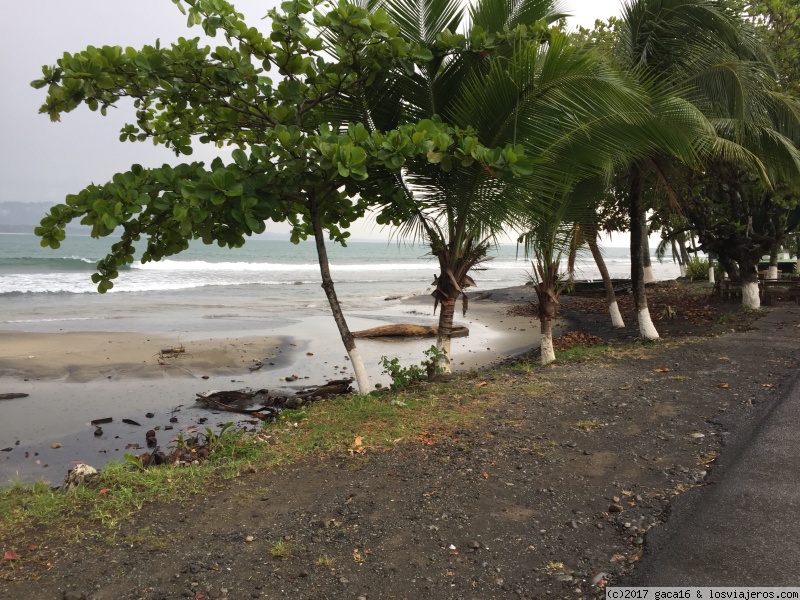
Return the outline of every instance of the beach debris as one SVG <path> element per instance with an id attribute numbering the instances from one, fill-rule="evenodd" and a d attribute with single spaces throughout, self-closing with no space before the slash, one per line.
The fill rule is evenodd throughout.
<path id="1" fill-rule="evenodd" d="M 264 399 L 263 397 L 268 395 L 268 390 L 262 389 L 260 390 L 239 390 L 223 391 L 213 390 L 206 392 L 196 393 L 196 401 L 207 406 L 208 408 L 249 415 L 261 420 L 275 417 L 274 411 L 267 407 L 263 407 L 252 409 L 236 406 L 236 403 L 251 403 L 260 396 Z"/>
<path id="2" fill-rule="evenodd" d="M 131 419 L 125 418 L 123 418 L 122 421 L 123 423 L 134 426 L 141 426 L 141 424 Z"/>
<path id="3" fill-rule="evenodd" d="M 438 335 L 438 325 L 430 325 L 397 324 L 391 324 L 363 330 L 352 332 L 353 337 L 358 338 L 393 337 L 434 337 Z M 452 328 L 452 337 L 465 337 L 469 335 L 469 330 L 466 326 L 454 325 Z"/>
<path id="4" fill-rule="evenodd" d="M 53 443 L 49 446 L 53 449 L 58 449 L 62 447 L 62 445 L 61 444 L 56 442 L 57 443 Z"/>
<path id="5" fill-rule="evenodd" d="M 65 492 L 85 484 L 97 475 L 98 471 L 93 467 L 85 463 L 80 463 L 73 468 L 69 470 L 64 480 L 62 490 Z"/>
<path id="6" fill-rule="evenodd" d="M 296 397 L 304 399 L 316 398 L 317 397 L 324 398 L 346 394 L 352 391 L 351 383 L 355 380 L 352 378 L 347 379 L 331 380 L 321 386 L 315 386 L 297 393 Z"/>
<path id="7" fill-rule="evenodd" d="M 156 434 L 155 430 L 151 430 L 153 429 L 147 431 L 145 435 L 148 448 L 149 447 L 154 447 L 156 444 Z"/>
<path id="8" fill-rule="evenodd" d="M 101 437 L 103 434 L 103 430 L 101 427 L 97 427 L 94 432 L 94 436 L 97 437 Z"/>
<path id="9" fill-rule="evenodd" d="M 93 426 L 99 426 L 99 425 L 111 423 L 114 419 L 112 417 L 109 417 L 105 418 L 95 419 L 89 422 Z"/>
<path id="10" fill-rule="evenodd" d="M 159 355 L 162 358 L 174 358 L 178 355 L 183 354 L 187 351 L 186 350 L 182 343 L 180 346 L 175 347 L 161 348 Z"/>
<path id="11" fill-rule="evenodd" d="M 10 562 L 18 560 L 21 558 L 20 555 L 13 551 L 7 550 L 9 551 L 5 551 L 3 557 L 3 561 L 7 561 Z"/>
<path id="12" fill-rule="evenodd" d="M 253 365 L 248 368 L 252 372 L 260 369 L 263 367 L 264 363 L 263 361 L 257 359 L 253 359 Z"/>
<path id="13" fill-rule="evenodd" d="M 2 393 L 0 396 L 0 400 L 9 400 L 22 398 L 30 396 L 26 393 Z"/>
<path id="14" fill-rule="evenodd" d="M 154 413 L 150 412 L 149 412 L 145 414 L 145 417 L 151 419 L 155 417 Z"/>

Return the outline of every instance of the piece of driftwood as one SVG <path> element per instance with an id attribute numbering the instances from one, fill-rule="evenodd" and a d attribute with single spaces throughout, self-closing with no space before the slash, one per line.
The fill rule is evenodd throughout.
<path id="1" fill-rule="evenodd" d="M 97 426 L 113 422 L 113 418 L 112 417 L 108 417 L 106 418 L 101 418 L 90 421 L 91 426 Z"/>
<path id="2" fill-rule="evenodd" d="M 393 337 L 434 337 L 438 335 L 438 325 L 394 324 L 353 332 L 353 337 L 358 338 Z M 452 328 L 452 337 L 465 337 L 469 335 L 469 328 L 462 326 L 454 325 Z"/>
<path id="3" fill-rule="evenodd" d="M 248 409 L 237 406 L 233 403 L 249 402 L 259 395 L 265 395 L 269 392 L 263 389 L 255 391 L 243 390 L 219 391 L 214 391 L 196 394 L 196 401 L 206 405 L 209 408 L 230 412 L 247 415 L 264 420 L 273 417 L 273 410 L 267 407 L 263 407 L 255 409 Z"/>
<path id="4" fill-rule="evenodd" d="M 332 380 L 321 386 L 318 386 L 311 389 L 301 391 L 296 394 L 296 397 L 305 399 L 320 396 L 318 397 L 336 396 L 349 393 L 352 389 L 351 384 L 354 379 L 344 379 L 340 380 Z"/>
<path id="5" fill-rule="evenodd" d="M 26 393 L 3 393 L 1 394 L 0 395 L 0 400 L 8 400 L 22 398 L 27 397 L 30 395 Z"/>

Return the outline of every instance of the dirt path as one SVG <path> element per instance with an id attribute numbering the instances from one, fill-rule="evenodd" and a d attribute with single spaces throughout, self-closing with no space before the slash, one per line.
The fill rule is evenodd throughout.
<path id="1" fill-rule="evenodd" d="M 668 517 L 671 498 L 713 479 L 714 459 L 726 450 L 726 441 L 749 427 L 782 393 L 799 359 L 800 310 L 792 304 L 770 308 L 751 330 L 712 335 L 672 338 L 648 347 L 621 347 L 604 358 L 559 364 L 546 369 L 506 368 L 481 374 L 487 403 L 483 420 L 469 429 L 432 432 L 431 437 L 399 445 L 395 451 L 336 456 L 246 476 L 180 504 L 151 504 L 111 536 L 91 536 L 78 544 L 48 538 L 46 531 L 29 541 L 39 547 L 36 558 L 19 567 L 0 566 L 0 598 L 72 599 L 289 598 L 380 599 L 603 598 L 602 581 L 614 582 L 633 568 L 647 547 L 647 531 Z M 693 331 L 708 331 L 703 323 Z M 770 345 L 752 343 L 767 338 Z"/>

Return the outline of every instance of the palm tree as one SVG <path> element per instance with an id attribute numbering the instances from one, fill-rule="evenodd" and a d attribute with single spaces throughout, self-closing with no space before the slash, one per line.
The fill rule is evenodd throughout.
<path id="1" fill-rule="evenodd" d="M 386 128 L 403 119 L 416 119 L 438 115 L 453 126 L 472 126 L 476 140 L 488 147 L 521 144 L 536 165 L 535 172 L 515 182 L 499 181 L 490 170 L 474 169 L 470 157 L 447 165 L 447 169 L 425 167 L 406 170 L 397 182 L 407 190 L 408 205 L 383 207 L 382 221 L 400 224 L 399 233 L 424 242 L 439 261 L 440 271 L 435 280 L 435 306 L 440 305 L 438 346 L 443 352 L 442 369 L 450 371 L 449 341 L 456 302 L 461 296 L 467 309 L 464 290 L 475 283 L 468 273 L 485 259 L 487 250 L 500 234 L 520 224 L 530 211 L 529 199 L 555 197 L 560 195 L 565 172 L 591 172 L 608 165 L 609 157 L 619 152 L 626 142 L 608 133 L 610 122 L 626 122 L 631 132 L 646 110 L 644 98 L 597 55 L 571 43 L 567 35 L 545 27 L 561 16 L 553 0 L 479 0 L 465 12 L 457 0 L 440 0 L 424 4 L 402 0 L 386 0 L 381 4 L 399 25 L 404 38 L 429 44 L 445 38 L 460 48 L 454 52 L 450 46 L 419 70 L 397 73 L 394 79 L 375 88 L 360 103 L 376 126 Z M 522 197 L 508 190 L 522 186 L 527 190 Z M 606 127 L 604 135 L 592 134 Z"/>
<path id="2" fill-rule="evenodd" d="M 718 0 L 633 0 L 624 6 L 616 61 L 651 90 L 656 111 L 650 126 L 657 144 L 625 169 L 631 225 L 632 284 L 641 337 L 653 340 L 659 336 L 650 318 L 646 299 L 642 250 L 645 212 L 647 208 L 646 191 L 657 185 L 677 202 L 677 195 L 667 176 L 670 160 L 698 169 L 711 158 L 747 166 L 768 181 L 767 156 L 783 164 L 793 163 L 792 150 L 764 120 L 764 112 L 779 105 L 780 98 L 765 93 L 766 58 L 751 29 L 739 16 Z"/>

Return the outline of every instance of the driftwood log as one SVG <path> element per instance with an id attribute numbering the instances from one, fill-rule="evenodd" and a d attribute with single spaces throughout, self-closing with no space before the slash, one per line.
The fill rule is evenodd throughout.
<path id="1" fill-rule="evenodd" d="M 26 393 L 3 393 L 1 394 L 0 395 L 0 400 L 6 400 L 22 398 L 27 397 L 30 395 Z"/>
<path id="2" fill-rule="evenodd" d="M 434 337 L 438 335 L 438 326 L 434 325 L 392 324 L 354 332 L 352 333 L 353 337 L 358 338 L 393 337 Z M 469 335 L 469 328 L 462 326 L 454 325 L 452 328 L 452 337 L 465 337 Z"/>
<path id="3" fill-rule="evenodd" d="M 297 393 L 296 397 L 305 399 L 319 397 L 323 398 L 331 396 L 337 396 L 349 393 L 352 389 L 351 384 L 354 379 L 343 379 L 341 380 L 332 380 L 323 385 L 302 391 Z"/>

